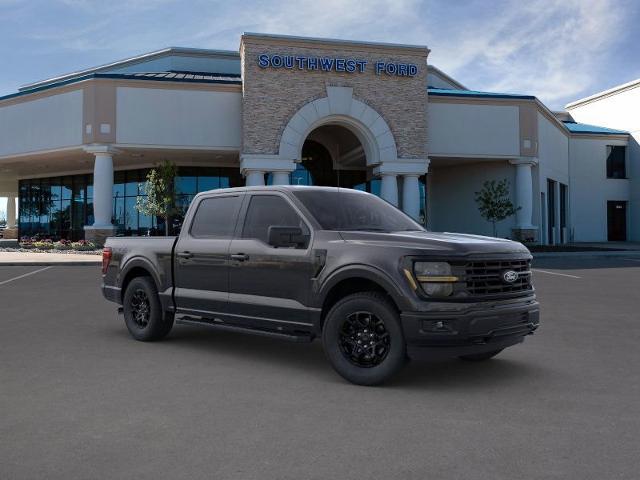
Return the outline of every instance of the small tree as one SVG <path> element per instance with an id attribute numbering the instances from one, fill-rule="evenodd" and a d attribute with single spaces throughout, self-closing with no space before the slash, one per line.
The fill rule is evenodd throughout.
<path id="1" fill-rule="evenodd" d="M 166 160 L 148 172 L 146 179 L 146 184 L 141 185 L 147 197 L 137 197 L 136 210 L 145 215 L 162 217 L 165 221 L 165 234 L 169 236 L 169 222 L 171 217 L 177 212 L 176 206 L 176 197 L 174 181 L 177 174 L 177 166 L 171 162 Z"/>
<path id="2" fill-rule="evenodd" d="M 509 185 L 506 178 L 497 182 L 494 180 L 484 182 L 483 187 L 479 192 L 475 192 L 475 199 L 481 216 L 492 224 L 493 230 L 493 236 L 497 237 L 497 223 L 515 214 L 520 207 L 516 208 L 510 200 Z"/>

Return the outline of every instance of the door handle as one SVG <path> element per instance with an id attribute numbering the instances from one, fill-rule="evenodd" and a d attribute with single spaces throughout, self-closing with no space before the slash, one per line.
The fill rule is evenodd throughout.
<path id="1" fill-rule="evenodd" d="M 186 251 L 184 252 L 178 252 L 177 255 L 179 258 L 188 259 L 192 258 L 194 255 L 193 253 Z"/>
<path id="2" fill-rule="evenodd" d="M 237 253 L 239 254 L 231 254 L 231 259 L 234 260 L 242 262 L 249 259 L 249 257 L 247 254 L 241 253 Z"/>

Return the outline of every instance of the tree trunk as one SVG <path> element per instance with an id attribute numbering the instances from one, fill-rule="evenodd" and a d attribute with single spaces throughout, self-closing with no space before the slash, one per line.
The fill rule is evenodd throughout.
<path id="1" fill-rule="evenodd" d="M 494 220 L 492 223 L 493 233 L 493 237 L 497 237 L 497 228 L 496 223 Z"/>
<path id="2" fill-rule="evenodd" d="M 165 223 L 165 236 L 169 236 L 169 217 L 167 216 L 168 217 L 164 217 Z"/>

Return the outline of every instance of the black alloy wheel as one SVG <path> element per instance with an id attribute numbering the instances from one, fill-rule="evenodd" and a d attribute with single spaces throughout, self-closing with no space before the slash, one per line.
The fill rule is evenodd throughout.
<path id="1" fill-rule="evenodd" d="M 348 315 L 342 325 L 339 337 L 339 342 L 340 348 L 344 356 L 353 364 L 359 367 L 369 368 L 374 367 L 382 363 L 387 356 L 389 352 L 391 340 L 390 335 L 381 319 L 372 313 L 367 311 L 359 311 Z"/>
<path id="2" fill-rule="evenodd" d="M 130 307 L 133 319 L 137 326 L 142 329 L 146 327 L 149 323 L 150 313 L 151 309 L 149 300 L 146 292 L 142 289 L 137 289 L 133 294 L 130 301 Z"/>
<path id="3" fill-rule="evenodd" d="M 125 323 L 132 337 L 140 341 L 151 341 L 163 339 L 172 328 L 174 317 L 172 313 L 163 311 L 156 286 L 151 277 L 143 276 L 132 279 L 127 286 L 123 296 L 123 311 Z"/>
<path id="4" fill-rule="evenodd" d="M 325 353 L 329 361 L 338 374 L 352 383 L 369 386 L 381 384 L 393 376 L 407 362 L 406 347 L 398 310 L 389 296 L 382 292 L 374 291 L 353 293 L 341 299 L 328 311 L 323 324 L 322 341 Z"/>

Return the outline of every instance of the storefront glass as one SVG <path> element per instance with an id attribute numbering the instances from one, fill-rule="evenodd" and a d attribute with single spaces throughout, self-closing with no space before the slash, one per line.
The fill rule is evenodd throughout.
<path id="1" fill-rule="evenodd" d="M 70 176 L 21 180 L 19 186 L 19 233 L 21 237 L 32 237 L 76 240 L 84 238 L 84 225 L 93 225 L 93 175 L 74 175 Z M 164 234 L 164 219 L 140 214 L 135 207 L 138 197 L 144 197 L 144 184 L 148 170 L 137 170 L 119 171 L 114 174 L 112 223 L 115 227 L 115 234 L 119 236 L 135 236 Z M 244 185 L 237 168 L 218 168 L 180 167 L 175 181 L 176 185 L 178 214 L 174 217 L 171 227 L 172 232 L 177 232 L 188 207 L 196 193 L 207 190 Z"/>

